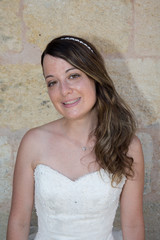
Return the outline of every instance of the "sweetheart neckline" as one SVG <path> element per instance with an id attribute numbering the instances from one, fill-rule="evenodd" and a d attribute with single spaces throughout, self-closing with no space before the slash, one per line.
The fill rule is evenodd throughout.
<path id="1" fill-rule="evenodd" d="M 99 169 L 99 170 L 89 173 L 83 175 L 79 177 L 74 180 L 73 180 L 62 173 L 55 169 L 54 169 L 48 165 L 44 164 L 40 164 L 42 163 L 39 164 L 38 163 L 34 169 L 34 173 L 35 171 L 37 168 L 37 167 L 42 166 L 46 167 L 52 171 L 58 174 L 63 177 L 69 181 L 73 183 L 75 183 L 88 176 L 96 174 L 102 172 L 100 171 L 104 171 L 107 172 L 102 168 Z"/>

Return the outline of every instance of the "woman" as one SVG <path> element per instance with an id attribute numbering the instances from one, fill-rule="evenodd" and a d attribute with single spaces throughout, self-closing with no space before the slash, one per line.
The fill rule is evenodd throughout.
<path id="1" fill-rule="evenodd" d="M 27 240 L 28 238 L 31 214 L 35 195 L 35 202 L 38 218 L 38 232 L 35 239 L 40 240 L 113 240 L 112 231 L 112 226 L 119 200 L 120 198 L 121 220 L 122 231 L 124 240 L 144 240 L 144 226 L 142 208 L 143 182 L 143 157 L 142 148 L 139 140 L 135 135 L 136 126 L 133 115 L 116 91 L 112 81 L 108 75 L 104 66 L 103 59 L 94 46 L 85 40 L 74 36 L 62 36 L 51 41 L 43 52 L 41 60 L 44 76 L 48 89 L 49 97 L 62 118 L 37 128 L 30 130 L 23 138 L 19 149 L 15 168 L 12 203 L 7 235 L 7 240 Z"/>

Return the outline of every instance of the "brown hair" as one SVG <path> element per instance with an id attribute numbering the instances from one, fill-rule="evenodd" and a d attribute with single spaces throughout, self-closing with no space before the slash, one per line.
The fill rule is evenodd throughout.
<path id="1" fill-rule="evenodd" d="M 112 184 L 113 182 L 119 183 L 124 175 L 127 177 L 133 176 L 133 158 L 127 156 L 129 145 L 134 135 L 136 128 L 136 121 L 132 112 L 117 92 L 111 79 L 106 71 L 104 62 L 101 55 L 93 45 L 87 41 L 81 38 L 73 36 L 60 36 L 60 37 L 53 39 L 47 46 L 42 54 L 41 63 L 43 68 L 43 60 L 45 55 L 48 54 L 52 56 L 64 59 L 72 65 L 82 71 L 89 77 L 95 81 L 97 98 L 96 105 L 98 121 L 97 126 L 93 133 L 96 138 L 96 143 L 94 148 L 97 161 L 102 168 L 112 174 Z"/>

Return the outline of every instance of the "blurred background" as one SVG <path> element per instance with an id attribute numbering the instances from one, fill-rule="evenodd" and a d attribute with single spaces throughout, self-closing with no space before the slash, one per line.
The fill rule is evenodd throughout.
<path id="1" fill-rule="evenodd" d="M 47 93 L 47 89 L 44 81 L 40 64 L 40 56 L 47 43 L 53 38 L 65 34 L 73 35 L 85 38 L 95 44 L 104 57 L 108 72 L 114 82 L 118 92 L 128 103 L 135 113 L 139 124 L 137 134 L 142 142 L 145 160 L 144 216 L 145 220 L 146 240 L 158 240 L 160 235 L 160 145 L 160 26 L 160 0 L 148 0 L 144 1 L 138 0 L 26 0 L 0 0 L 0 240 L 5 240 L 8 217 L 11 201 L 13 171 L 18 147 L 22 137 L 28 129 L 41 125 L 54 120 L 60 117 L 56 112 L 49 100 Z M 31 233 L 35 231 L 37 222 L 34 209 L 31 224 Z M 120 218 L 118 209 L 114 225 L 116 231 L 120 231 Z"/>

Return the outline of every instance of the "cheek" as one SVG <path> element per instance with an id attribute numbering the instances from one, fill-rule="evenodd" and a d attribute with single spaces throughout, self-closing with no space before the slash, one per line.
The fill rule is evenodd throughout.
<path id="1" fill-rule="evenodd" d="M 53 104 L 56 104 L 56 101 L 57 97 L 55 92 L 51 90 L 48 90 L 48 94 L 50 99 Z"/>
<path id="2" fill-rule="evenodd" d="M 96 91 L 95 84 L 93 83 L 91 83 L 88 89 L 88 94 L 92 99 L 96 99 Z"/>
<path id="3" fill-rule="evenodd" d="M 51 90 L 49 88 L 48 92 L 49 98 L 52 99 L 53 98 L 53 94 Z"/>

